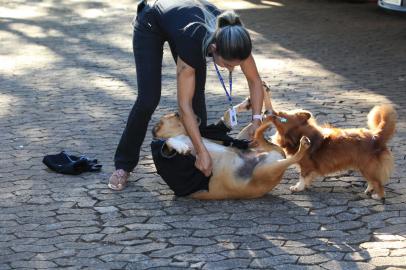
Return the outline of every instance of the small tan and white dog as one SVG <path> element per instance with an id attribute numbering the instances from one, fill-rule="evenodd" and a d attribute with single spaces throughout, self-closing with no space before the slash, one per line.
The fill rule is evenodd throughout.
<path id="1" fill-rule="evenodd" d="M 209 140 L 203 138 L 203 142 L 209 152 L 213 162 L 213 168 L 212 175 L 209 182 L 209 190 L 196 192 L 189 196 L 198 199 L 231 199 L 254 198 L 260 197 L 271 191 L 280 182 L 285 171 L 288 167 L 299 161 L 305 154 L 310 145 L 310 140 L 306 137 L 301 138 L 299 150 L 293 155 L 286 159 L 281 148 L 271 143 L 264 139 L 264 133 L 272 123 L 268 122 L 261 125 L 257 130 L 254 136 L 255 146 L 246 150 L 242 150 L 224 146 Z M 174 150 L 181 154 L 196 154 L 192 143 L 179 117 L 176 113 L 164 115 L 156 125 L 153 131 L 155 138 L 166 139 L 166 145 L 170 150 Z M 236 138 L 246 138 L 248 129 L 244 128 Z M 246 110 L 249 105 L 249 99 L 239 105 L 242 111 Z M 227 118 L 222 120 L 227 124 Z M 270 103 L 265 105 L 270 108 Z"/>

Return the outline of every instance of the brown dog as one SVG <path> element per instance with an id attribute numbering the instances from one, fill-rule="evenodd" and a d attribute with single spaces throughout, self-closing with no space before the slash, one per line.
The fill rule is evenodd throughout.
<path id="1" fill-rule="evenodd" d="M 280 181 L 286 169 L 291 165 L 298 162 L 305 154 L 310 145 L 310 141 L 304 136 L 300 141 L 297 152 L 292 157 L 285 159 L 283 154 L 283 150 L 265 140 L 263 134 L 271 123 L 263 123 L 256 131 L 255 136 L 256 146 L 248 150 L 241 150 L 221 145 L 205 139 L 203 141 L 213 161 L 213 173 L 209 183 L 209 191 L 200 191 L 189 195 L 193 198 L 200 199 L 224 199 L 253 198 L 260 197 L 272 190 Z M 190 153 L 195 154 L 190 138 L 186 135 L 186 131 L 178 115 L 176 114 L 171 114 L 163 116 L 154 128 L 154 132 L 155 138 L 166 139 L 166 145 L 169 149 L 173 149 L 182 154 Z"/>
<path id="2" fill-rule="evenodd" d="M 306 136 L 311 140 L 312 144 L 309 150 L 299 162 L 300 168 L 300 179 L 298 183 L 290 188 L 292 192 L 301 191 L 311 184 L 314 179 L 318 176 L 324 176 L 331 173 L 347 169 L 358 169 L 368 182 L 368 186 L 365 193 L 370 194 L 374 191 L 373 198 L 384 200 L 384 190 L 383 185 L 388 181 L 393 169 L 393 158 L 391 153 L 386 144 L 391 138 L 395 132 L 396 118 L 396 113 L 392 105 L 383 105 L 374 107 L 370 112 L 368 116 L 368 123 L 369 129 L 342 129 L 325 126 L 323 127 L 318 125 L 310 112 L 302 110 L 298 110 L 287 112 L 275 112 L 266 118 L 275 124 L 277 131 L 272 140 L 283 148 L 287 154 L 292 154 L 296 152 L 299 147 L 300 138 Z"/>

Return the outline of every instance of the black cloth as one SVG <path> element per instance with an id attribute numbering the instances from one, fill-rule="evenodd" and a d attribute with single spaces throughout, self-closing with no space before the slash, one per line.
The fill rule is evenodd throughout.
<path id="1" fill-rule="evenodd" d="M 230 135 L 226 134 L 232 130 L 226 126 L 223 121 L 219 121 L 219 122 L 215 124 L 211 124 L 201 130 L 201 133 L 202 137 L 213 140 L 221 142 L 225 146 L 230 146 L 235 147 L 241 149 L 247 149 L 249 146 L 250 141 L 246 140 L 233 139 Z"/>
<path id="2" fill-rule="evenodd" d="M 103 165 L 99 164 L 97 159 L 91 159 L 83 155 L 79 156 L 71 155 L 63 151 L 61 153 L 53 155 L 47 155 L 43 158 L 43 162 L 47 167 L 56 172 L 64 174 L 73 175 L 78 175 L 84 172 L 99 172 Z"/>
<path id="3" fill-rule="evenodd" d="M 201 190 L 209 190 L 209 181 L 210 177 L 206 177 L 202 172 L 195 167 L 195 157 L 191 155 L 181 155 L 176 152 L 165 154 L 165 140 L 153 140 L 151 143 L 151 148 L 153 160 L 158 173 L 166 183 L 174 192 L 178 196 L 186 196 Z"/>
<path id="4" fill-rule="evenodd" d="M 165 41 L 169 42 L 175 61 L 178 55 L 187 63 L 195 68 L 195 92 L 192 102 L 193 111 L 201 120 L 201 127 L 206 127 L 207 117 L 205 98 L 206 65 L 202 50 L 202 44 L 205 28 L 194 25 L 186 31 L 182 29 L 191 22 L 198 21 L 203 15 L 201 9 L 197 7 L 194 0 L 177 1 L 173 0 L 157 0 L 153 6 L 146 5 L 144 1 L 138 5 L 136 18 L 134 21 L 133 50 L 137 74 L 138 97 L 128 117 L 127 123 L 120 140 L 114 157 L 116 169 L 123 169 L 128 172 L 132 171 L 139 161 L 140 148 L 144 140 L 149 121 L 159 102 L 161 94 L 161 78 L 163 47 Z M 220 12 L 213 6 L 204 2 L 200 3 L 217 14 Z M 195 35 L 191 34 L 196 30 Z"/>

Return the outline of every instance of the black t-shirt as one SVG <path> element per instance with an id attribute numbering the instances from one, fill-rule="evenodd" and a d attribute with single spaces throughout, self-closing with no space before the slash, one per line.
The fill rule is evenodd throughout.
<path id="1" fill-rule="evenodd" d="M 157 0 L 155 3 L 155 7 L 158 12 L 158 23 L 170 46 L 175 59 L 177 55 L 185 62 L 197 71 L 205 70 L 206 66 L 206 60 L 203 54 L 203 41 L 207 31 L 205 27 L 200 24 L 193 24 L 185 30 L 185 26 L 194 22 L 203 22 L 204 14 L 201 7 L 203 7 L 215 16 L 219 16 L 220 12 L 215 6 L 205 1 L 193 0 Z"/>

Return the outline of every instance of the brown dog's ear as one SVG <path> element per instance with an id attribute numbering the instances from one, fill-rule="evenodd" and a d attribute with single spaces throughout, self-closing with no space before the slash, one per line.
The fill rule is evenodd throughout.
<path id="1" fill-rule="evenodd" d="M 297 114 L 297 115 L 300 121 L 303 123 L 305 122 L 312 117 L 312 114 L 310 112 L 306 111 L 302 111 Z"/>

